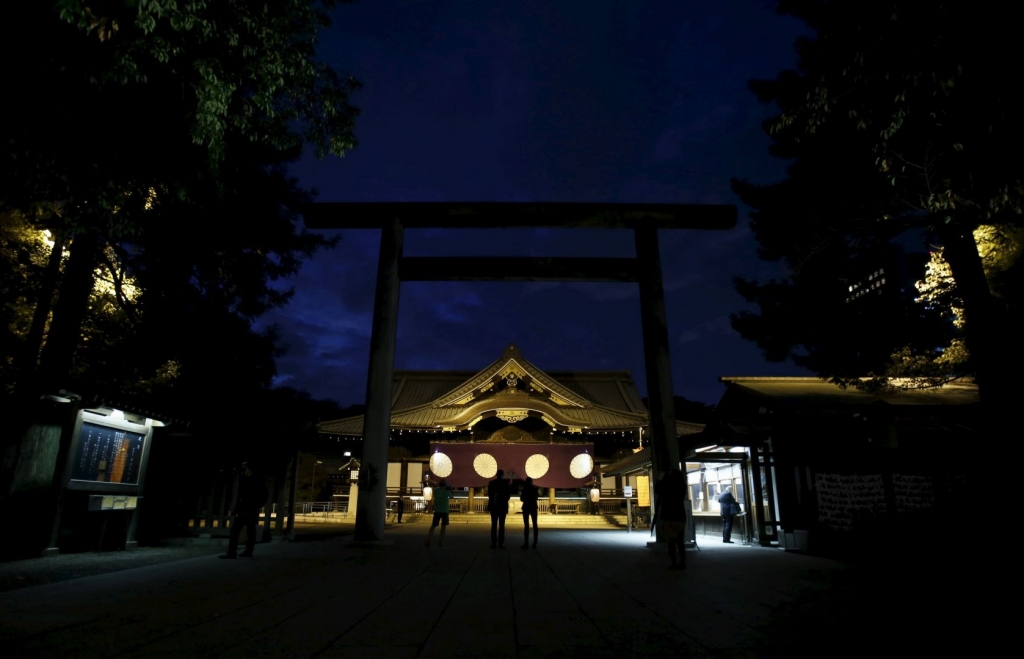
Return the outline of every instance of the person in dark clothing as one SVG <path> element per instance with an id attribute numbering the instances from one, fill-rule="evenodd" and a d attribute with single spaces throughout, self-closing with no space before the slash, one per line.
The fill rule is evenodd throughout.
<path id="1" fill-rule="evenodd" d="M 532 518 L 533 532 L 533 539 L 532 548 L 537 549 L 538 531 L 538 499 L 539 491 L 537 487 L 533 485 L 533 479 L 529 476 L 525 480 L 520 497 L 522 504 L 522 511 L 524 526 L 524 543 L 520 548 L 527 549 L 529 544 L 530 530 L 530 521 Z"/>
<path id="2" fill-rule="evenodd" d="M 731 540 L 731 533 L 733 524 L 734 516 L 740 512 L 738 503 L 727 486 L 719 496 L 718 500 L 720 507 L 720 512 L 723 518 L 723 543 L 734 543 Z"/>
<path id="3" fill-rule="evenodd" d="M 397 501 L 396 509 L 397 513 L 397 523 L 402 523 L 402 519 L 404 511 L 405 504 L 404 503 L 404 499 L 400 496 Z"/>
<path id="4" fill-rule="evenodd" d="M 226 554 L 219 557 L 223 559 L 234 559 L 238 557 L 252 557 L 259 526 L 259 511 L 265 504 L 268 496 L 268 492 L 264 479 L 255 475 L 250 465 L 247 463 L 243 465 L 243 472 L 239 479 L 236 501 L 232 511 L 228 549 Z M 246 530 L 246 547 L 243 553 L 237 555 L 237 550 L 241 531 L 244 526 Z"/>
<path id="5" fill-rule="evenodd" d="M 504 549 L 505 521 L 508 511 L 509 501 L 511 497 L 511 490 L 509 482 L 505 480 L 503 470 L 499 469 L 496 474 L 496 478 L 489 482 L 488 489 L 488 508 L 491 518 L 491 548 Z"/>
<path id="6" fill-rule="evenodd" d="M 686 513 L 687 481 L 685 475 L 677 468 L 673 468 L 655 485 L 657 525 L 667 541 L 671 564 L 669 569 L 680 570 L 686 569 L 685 556 L 684 535 L 686 524 Z"/>

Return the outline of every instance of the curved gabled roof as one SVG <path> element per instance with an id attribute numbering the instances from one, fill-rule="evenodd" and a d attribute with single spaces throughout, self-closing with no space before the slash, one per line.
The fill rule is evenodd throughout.
<path id="1" fill-rule="evenodd" d="M 519 414 L 538 416 L 554 427 L 566 430 L 625 430 L 648 425 L 648 416 L 629 372 L 575 372 L 548 374 L 524 359 L 514 345 L 509 345 L 500 358 L 479 372 L 437 371 L 396 371 L 392 399 L 392 427 L 406 429 L 463 429 L 471 426 L 485 416 L 504 414 L 512 418 Z M 324 434 L 362 435 L 363 416 L 322 422 L 317 428 Z"/>
<path id="2" fill-rule="evenodd" d="M 547 391 L 558 404 L 582 408 L 588 405 L 588 401 L 552 378 L 522 357 L 516 347 L 510 344 L 505 350 L 501 358 L 497 360 L 464 383 L 436 400 L 433 404 L 442 407 L 462 404 L 480 394 L 484 393 L 493 387 L 495 379 L 512 379 L 513 384 L 519 380 L 529 380 L 532 391 L 542 392 Z"/>

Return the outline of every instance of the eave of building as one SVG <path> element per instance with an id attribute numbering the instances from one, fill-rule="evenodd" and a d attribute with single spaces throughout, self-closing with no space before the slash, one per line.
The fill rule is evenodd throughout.
<path id="1" fill-rule="evenodd" d="M 593 404 L 622 412 L 643 414 L 647 411 L 637 391 L 635 383 L 628 371 L 589 372 L 568 371 L 564 372 L 549 372 L 548 376 L 579 397 Z M 392 409 L 396 411 L 414 409 L 426 404 L 433 404 L 477 376 L 479 372 L 457 371 L 396 371 L 392 391 Z"/>
<path id="2" fill-rule="evenodd" d="M 592 404 L 584 408 L 555 406 L 545 399 L 520 393 L 513 395 L 496 395 L 469 405 L 441 407 L 429 404 L 410 409 L 397 411 L 392 414 L 391 429 L 459 431 L 467 430 L 484 418 L 495 415 L 514 415 L 519 412 L 539 416 L 555 429 L 563 431 L 614 431 L 631 430 L 647 426 L 648 418 L 646 414 L 627 413 Z M 320 424 L 319 429 L 322 433 L 345 435 L 362 435 L 363 415 Z"/>
<path id="3" fill-rule="evenodd" d="M 720 381 L 733 388 L 750 396 L 761 397 L 768 401 L 789 407 L 820 408 L 863 406 L 881 403 L 894 406 L 951 405 L 970 405 L 979 403 L 978 387 L 971 379 L 966 378 L 950 382 L 938 387 L 910 389 L 891 389 L 875 392 L 862 391 L 853 387 L 842 388 L 825 380 L 815 377 L 721 377 Z"/>
<path id="4" fill-rule="evenodd" d="M 650 444 L 637 451 L 601 468 L 601 473 L 605 476 L 615 476 L 628 475 L 649 469 L 652 463 L 652 454 Z M 677 437 L 690 436 L 698 434 L 704 430 L 705 424 L 682 421 L 676 421 Z"/>

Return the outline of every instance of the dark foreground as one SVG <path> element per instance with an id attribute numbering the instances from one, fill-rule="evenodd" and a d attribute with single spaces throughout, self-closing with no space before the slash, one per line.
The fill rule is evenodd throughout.
<path id="1" fill-rule="evenodd" d="M 647 534 L 618 531 L 542 531 L 539 550 L 519 550 L 520 536 L 511 536 L 507 550 L 490 550 L 486 527 L 453 528 L 442 547 L 424 548 L 426 525 L 413 524 L 388 531 L 388 544 L 356 548 L 344 537 L 321 541 L 258 545 L 255 559 L 219 560 L 220 547 L 151 549 L 87 557 L 62 557 L 0 565 L 0 638 L 5 656 L 28 657 L 615 657 L 707 657 L 850 656 L 865 653 L 930 652 L 953 649 L 969 641 L 973 653 L 987 648 L 986 634 L 978 634 L 975 617 L 961 606 L 976 596 L 971 565 L 942 568 L 928 552 L 861 566 L 758 547 L 727 545 L 700 536 L 701 552 L 687 552 L 688 570 L 669 572 L 664 552 L 646 546 Z"/>

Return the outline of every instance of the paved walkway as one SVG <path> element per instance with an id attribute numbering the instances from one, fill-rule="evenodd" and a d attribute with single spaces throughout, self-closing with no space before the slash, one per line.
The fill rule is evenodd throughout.
<path id="1" fill-rule="evenodd" d="M 904 625 L 922 607 L 930 611 L 928 595 L 913 578 L 901 584 L 874 578 L 835 561 L 697 537 L 702 550 L 687 552 L 687 571 L 667 571 L 667 554 L 660 548 L 648 548 L 646 532 L 576 530 L 542 531 L 539 550 L 520 550 L 520 534 L 512 534 L 506 550 L 490 550 L 486 527 L 454 527 L 442 547 L 424 547 L 426 524 L 410 524 L 388 530 L 388 542 L 371 548 L 352 546 L 348 538 L 258 545 L 255 558 L 226 561 L 210 555 L 0 593 L 0 646 L 8 657 L 573 657 L 712 657 L 844 656 L 863 651 L 926 650 L 920 627 Z"/>

